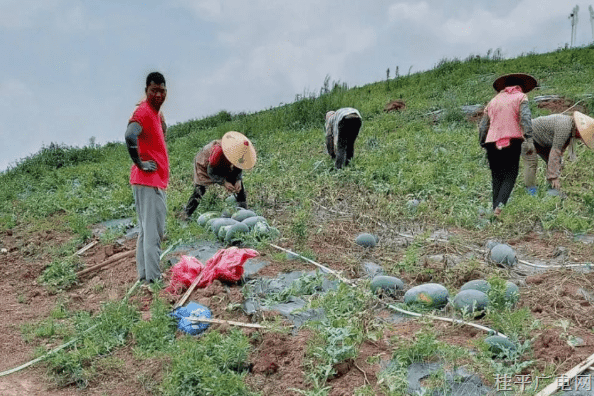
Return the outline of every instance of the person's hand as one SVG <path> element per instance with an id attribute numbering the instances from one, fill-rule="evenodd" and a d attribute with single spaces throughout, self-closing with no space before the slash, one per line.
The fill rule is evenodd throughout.
<path id="1" fill-rule="evenodd" d="M 233 184 L 228 181 L 225 181 L 224 186 L 229 192 L 234 193 L 239 193 L 241 189 L 241 187 L 238 187 L 237 184 Z"/>
<path id="2" fill-rule="evenodd" d="M 555 178 L 550 180 L 551 186 L 551 188 L 556 190 L 560 190 L 561 187 L 559 178 Z"/>
<path id="3" fill-rule="evenodd" d="M 143 171 L 149 172 L 153 172 L 157 170 L 157 165 L 155 161 L 151 160 L 147 161 L 141 161 L 140 165 L 140 169 Z"/>
<path id="4" fill-rule="evenodd" d="M 523 143 L 523 150 L 526 155 L 532 155 L 536 152 L 535 147 L 532 139 L 529 139 L 524 142 Z"/>

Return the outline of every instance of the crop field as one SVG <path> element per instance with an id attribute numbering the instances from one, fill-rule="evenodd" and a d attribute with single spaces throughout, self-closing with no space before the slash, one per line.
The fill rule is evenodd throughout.
<path id="1" fill-rule="evenodd" d="M 525 192 L 521 170 L 511 198 L 498 219 L 491 215 L 491 176 L 483 149 L 479 146 L 477 125 L 483 106 L 495 95 L 491 84 L 498 75 L 516 72 L 531 73 L 540 86 L 528 94 L 533 117 L 576 110 L 594 115 L 594 46 L 502 59 L 490 53 L 440 61 L 433 69 L 353 88 L 327 78 L 319 92 L 303 92 L 294 102 L 249 114 L 226 112 L 169 126 L 167 137 L 171 174 L 167 195 L 166 239 L 162 242 L 164 279 L 150 291 L 136 289 L 135 238 L 125 236 L 130 227 L 102 227 L 107 220 L 136 219 L 132 190 L 128 181 L 131 162 L 124 142 L 76 147 L 53 143 L 0 174 L 0 310 L 3 318 L 0 331 L 0 394 L 5 395 L 400 395 L 417 394 L 480 395 L 489 393 L 534 395 L 594 353 L 594 275 L 589 264 L 594 262 L 594 153 L 578 142 L 576 162 L 565 157 L 562 175 L 563 197 L 548 195 L 544 162 L 539 161 L 537 196 Z M 168 292 L 172 265 L 195 248 L 220 242 L 207 226 L 196 222 L 201 213 L 231 210 L 226 191 L 217 186 L 210 188 L 193 217 L 184 223 L 178 216 L 192 192 L 193 159 L 199 149 L 228 131 L 240 131 L 252 140 L 258 154 L 257 165 L 243 175 L 249 207 L 279 232 L 262 239 L 248 233 L 239 246 L 256 250 L 264 266 L 239 284 L 216 282 L 193 291 L 189 299 L 210 308 L 213 318 L 221 320 L 196 337 L 179 332 L 170 313 L 181 295 Z M 343 107 L 356 107 L 364 118 L 351 164 L 336 171 L 323 143 L 325 112 Z M 480 316 L 457 308 L 455 297 L 468 281 L 486 280 L 488 304 Z M 441 306 L 407 301 L 405 293 L 417 285 L 440 284 L 450 298 Z M 403 287 L 393 292 L 380 291 L 370 268 L 401 280 Z M 518 261 L 507 265 L 494 262 L 490 248 L 497 243 L 509 245 Z M 247 312 L 247 301 L 256 301 L 262 306 L 301 304 L 290 316 L 274 309 Z M 284 289 L 264 293 L 257 288 L 300 270 Z M 485 339 L 503 333 L 513 347 L 496 351 Z M 361 233 L 377 235 L 377 246 L 365 248 L 354 242 Z M 581 387 L 591 371 L 585 370 L 558 393 Z M 510 300 L 506 281 L 517 285 L 519 292 Z M 9 374 L 5 372 L 38 358 L 38 362 Z M 114 262 L 102 268 L 80 273 L 110 259 Z M 228 321 L 262 325 L 258 328 L 238 326 Z M 386 106 L 396 100 L 400 104 L 388 112 Z"/>

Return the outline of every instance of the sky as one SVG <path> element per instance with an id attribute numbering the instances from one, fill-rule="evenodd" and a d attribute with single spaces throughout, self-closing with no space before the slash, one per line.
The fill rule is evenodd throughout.
<path id="1" fill-rule="evenodd" d="M 52 142 L 77 147 L 87 146 L 92 138 L 99 144 L 123 140 L 128 118 L 144 91 L 146 75 L 155 70 L 164 73 L 169 94 L 162 108 L 169 125 L 213 115 L 224 109 L 232 113 L 253 112 L 293 102 L 297 94 L 319 92 L 326 76 L 352 87 L 385 80 L 388 67 L 393 77 L 396 66 L 402 74 L 430 70 L 443 59 L 465 59 L 469 54 L 485 55 L 489 49 L 500 49 L 507 59 L 529 52 L 549 52 L 570 44 L 572 27 L 570 16 L 575 6 L 579 6 L 574 47 L 590 44 L 593 38 L 588 2 L 555 0 L 341 0 L 170 0 L 166 1 L 0 0 L 0 172 Z"/>

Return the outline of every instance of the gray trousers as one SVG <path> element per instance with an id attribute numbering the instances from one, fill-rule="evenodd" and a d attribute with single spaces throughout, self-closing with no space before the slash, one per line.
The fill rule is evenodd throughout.
<path id="1" fill-rule="evenodd" d="M 160 261 L 160 257 L 161 251 L 160 244 L 164 236 L 166 217 L 166 195 L 164 190 L 153 187 L 138 185 L 132 185 L 138 217 L 140 230 L 137 241 L 137 246 L 136 255 L 138 279 L 149 282 L 161 276 Z"/>

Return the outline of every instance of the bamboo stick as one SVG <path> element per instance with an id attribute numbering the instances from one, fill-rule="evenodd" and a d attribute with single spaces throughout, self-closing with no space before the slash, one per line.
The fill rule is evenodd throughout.
<path id="1" fill-rule="evenodd" d="M 535 396 L 549 396 L 555 393 L 559 388 L 559 387 L 568 383 L 575 377 L 587 369 L 594 364 L 594 354 L 593 354 L 573 368 L 571 369 L 560 377 L 559 377 L 554 381 L 537 394 Z"/>
<path id="2" fill-rule="evenodd" d="M 203 269 L 199 275 L 197 276 L 188 289 L 180 299 L 173 307 L 173 311 L 183 305 L 193 291 L 197 285 L 202 279 L 203 273 L 204 275 L 205 270 Z"/>
<path id="3" fill-rule="evenodd" d="M 80 255 L 97 244 L 98 243 L 97 241 L 93 241 L 82 248 L 75 253 L 75 255 Z"/>
<path id="4" fill-rule="evenodd" d="M 211 318 L 206 318 L 191 316 L 186 319 L 192 322 L 200 322 L 218 324 L 225 324 L 249 328 L 261 328 L 265 329 L 269 328 L 269 327 L 258 324 L 245 323 L 241 322 L 224 320 Z"/>
<path id="5" fill-rule="evenodd" d="M 99 264 L 90 267 L 81 271 L 77 272 L 77 276 L 79 277 L 88 273 L 92 272 L 110 264 L 119 260 L 123 258 L 126 258 L 134 255 L 135 254 L 135 250 L 131 250 L 131 251 L 124 252 L 114 255 L 105 261 Z"/>

